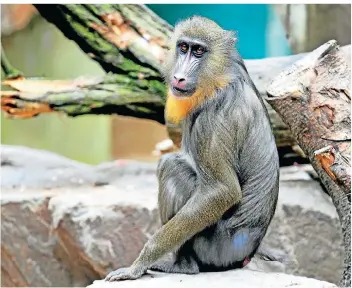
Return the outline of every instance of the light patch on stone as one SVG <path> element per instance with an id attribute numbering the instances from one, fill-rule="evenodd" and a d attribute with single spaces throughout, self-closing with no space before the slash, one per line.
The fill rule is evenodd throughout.
<path id="1" fill-rule="evenodd" d="M 84 188 L 66 189 L 66 192 L 59 192 L 56 196 L 51 198 L 49 202 L 49 209 L 52 214 L 52 224 L 53 228 L 57 228 L 60 222 L 66 214 L 70 213 L 73 221 L 81 223 L 89 219 L 93 221 L 95 219 L 99 217 L 103 219 L 118 219 L 124 216 L 108 208 L 115 206 L 131 206 L 145 208 L 149 210 L 155 209 L 157 201 L 157 191 L 138 191 L 134 190 L 130 187 L 130 189 L 123 187 L 119 188 L 111 186 L 106 186 L 102 189 L 90 188 Z M 80 208 L 78 213 L 74 210 Z M 81 212 L 84 208 L 85 213 Z M 151 197 L 154 192 L 155 196 Z"/>

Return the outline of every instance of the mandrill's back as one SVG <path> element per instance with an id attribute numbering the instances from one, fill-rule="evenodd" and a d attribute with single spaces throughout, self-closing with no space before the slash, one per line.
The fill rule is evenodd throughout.
<path id="1" fill-rule="evenodd" d="M 258 235 L 262 238 L 266 231 L 275 212 L 278 197 L 279 187 L 279 158 L 274 136 L 270 123 L 268 113 L 264 104 L 263 100 L 244 67 L 243 61 L 239 62 L 237 71 L 242 71 L 243 78 L 238 77 L 234 84 L 242 87 L 242 99 L 236 109 L 244 110 L 241 112 L 248 125 L 241 148 L 238 154 L 238 175 L 240 179 L 243 197 L 233 218 L 231 224 L 236 227 L 242 225 L 256 227 Z"/>
<path id="2" fill-rule="evenodd" d="M 201 163 L 214 168 L 214 172 L 220 179 L 231 177 L 235 171 L 239 180 L 242 192 L 242 200 L 226 212 L 220 222 L 223 226 L 234 234 L 243 227 L 248 228 L 248 236 L 251 240 L 250 250 L 255 252 L 266 232 L 276 208 L 279 188 L 279 159 L 274 137 L 270 124 L 266 108 L 247 72 L 241 59 L 238 61 L 234 62 L 236 66 L 233 81 L 226 87 L 218 91 L 215 97 L 208 99 L 188 116 L 185 121 L 183 140 L 183 147 L 187 147 L 188 152 L 196 166 L 196 170 L 202 168 L 196 164 Z M 227 159 L 223 161 L 232 163 L 233 171 L 229 169 L 227 164 L 223 165 L 217 159 Z"/>

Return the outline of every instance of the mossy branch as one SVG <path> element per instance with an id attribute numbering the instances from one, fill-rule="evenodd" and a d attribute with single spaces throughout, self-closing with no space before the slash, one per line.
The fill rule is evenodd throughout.
<path id="1" fill-rule="evenodd" d="M 104 4 L 100 5 L 84 4 L 52 5 L 34 4 L 35 7 L 46 20 L 52 23 L 61 30 L 66 37 L 76 42 L 82 50 L 99 63 L 106 72 L 112 72 L 120 74 L 124 74 L 135 78 L 139 73 L 143 73 L 145 78 L 154 78 L 161 79 L 159 72 L 167 51 L 167 40 L 173 28 L 156 15 L 144 5 L 124 4 Z"/>
<path id="2" fill-rule="evenodd" d="M 118 75 L 109 73 L 104 76 L 97 78 L 79 78 L 72 81 L 46 80 L 15 79 L 4 81 L 4 84 L 16 89 L 18 91 L 3 91 L 1 99 L 2 110 L 6 111 L 10 116 L 21 118 L 33 117 L 41 113 L 47 113 L 55 111 L 64 113 L 70 116 L 75 116 L 87 114 L 116 114 L 141 118 L 148 118 L 164 124 L 163 112 L 165 99 L 163 98 L 165 86 L 156 80 L 148 80 L 142 79 L 134 80 L 124 75 Z"/>

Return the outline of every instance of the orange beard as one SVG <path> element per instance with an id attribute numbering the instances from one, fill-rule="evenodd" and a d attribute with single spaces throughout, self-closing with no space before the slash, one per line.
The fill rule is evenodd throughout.
<path id="1" fill-rule="evenodd" d="M 185 98 L 179 98 L 175 96 L 169 91 L 167 96 L 166 109 L 166 118 L 172 122 L 176 124 L 177 124 L 183 119 L 194 109 L 199 105 L 199 97 L 195 94 L 199 94 L 197 90 L 192 96 Z"/>
<path id="2" fill-rule="evenodd" d="M 177 124 L 187 116 L 190 112 L 196 108 L 202 103 L 204 102 L 206 98 L 214 97 L 216 89 L 220 89 L 224 87 L 229 83 L 229 79 L 222 79 L 222 81 L 218 81 L 216 87 L 208 87 L 208 90 L 202 89 L 197 89 L 193 95 L 189 97 L 183 98 L 179 98 L 173 95 L 171 91 L 168 91 L 166 104 L 165 106 L 166 118 L 173 123 Z"/>

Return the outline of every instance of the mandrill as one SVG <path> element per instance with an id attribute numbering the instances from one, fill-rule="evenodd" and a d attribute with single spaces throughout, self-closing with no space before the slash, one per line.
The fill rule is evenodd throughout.
<path id="1" fill-rule="evenodd" d="M 122 268 L 107 274 L 106 281 L 112 281 L 140 278 L 148 269 L 163 272 L 193 274 L 206 271 L 220 271 L 244 267 L 256 253 L 270 260 L 277 260 L 259 247 L 275 212 L 279 188 L 279 162 L 277 150 L 268 115 L 262 99 L 247 71 L 242 59 L 234 47 L 235 38 L 232 32 L 224 30 L 214 22 L 206 18 L 195 16 L 179 23 L 175 28 L 168 57 L 164 71 L 168 92 L 165 114 L 168 121 L 176 123 L 182 120 L 183 136 L 180 152 L 163 155 L 158 164 L 157 173 L 159 184 L 158 204 L 162 226 L 145 245 L 140 254 L 130 267 Z"/>

